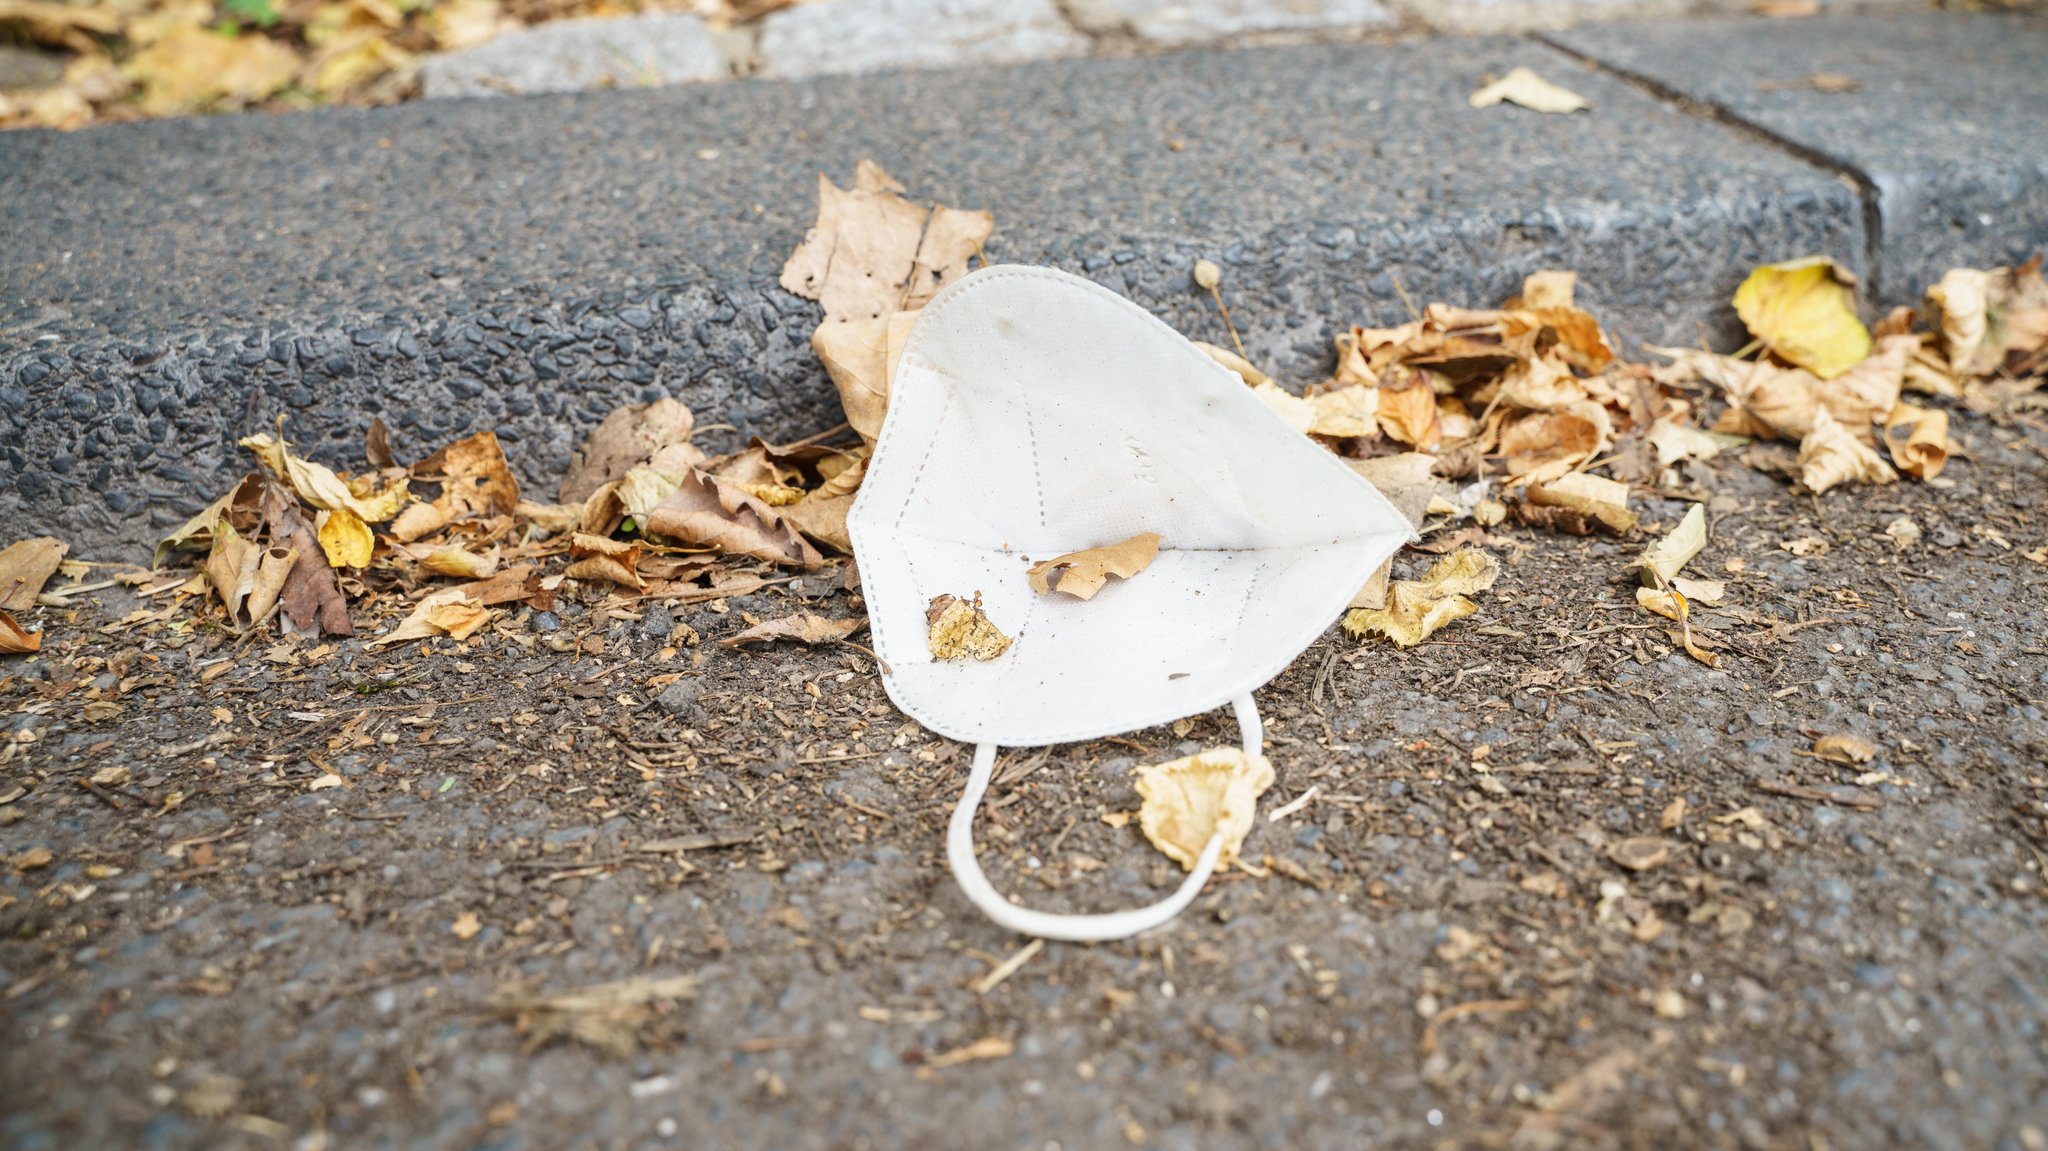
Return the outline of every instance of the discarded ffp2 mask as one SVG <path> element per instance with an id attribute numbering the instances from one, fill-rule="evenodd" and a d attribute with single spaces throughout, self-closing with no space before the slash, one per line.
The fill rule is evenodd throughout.
<path id="1" fill-rule="evenodd" d="M 1046 268 L 1001 266 L 979 270 L 945 289 L 924 309 L 898 360 L 886 419 L 848 522 L 887 692 L 901 710 L 937 734 L 977 745 L 968 785 L 948 827 L 948 861 L 968 898 L 999 924 L 1030 935 L 1069 940 L 1119 939 L 1167 921 L 1195 898 L 1214 867 L 1222 840 L 1215 836 L 1175 894 L 1146 908 L 1096 915 L 1056 915 L 1019 908 L 994 891 L 975 860 L 971 825 L 1001 744 L 1036 746 L 1122 734 L 1233 703 L 1247 755 L 1261 755 L 1261 724 L 1250 693 L 1279 673 L 1331 624 L 1358 588 L 1411 534 L 1407 520 L 1336 457 L 1289 427 L 1235 376 L 1137 305 L 1088 281 Z M 1150 567 L 1086 600 L 1034 593 L 1025 571 L 1030 562 L 1144 533 L 1159 533 L 1161 551 Z M 985 661 L 935 661 L 927 645 L 926 607 L 936 595 L 979 596 L 987 616 L 1014 640 L 1001 656 Z"/>

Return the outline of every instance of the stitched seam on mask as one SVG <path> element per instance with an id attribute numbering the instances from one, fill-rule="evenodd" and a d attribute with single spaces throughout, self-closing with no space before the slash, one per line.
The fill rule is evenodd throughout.
<path id="1" fill-rule="evenodd" d="M 1035 422 L 1028 393 L 1019 392 L 1019 400 L 1026 422 L 1028 447 L 1030 455 L 1041 529 L 1050 530 L 1047 520 L 1042 467 L 1035 435 Z"/>
<path id="2" fill-rule="evenodd" d="M 925 470 L 932 456 L 934 447 L 945 425 L 958 390 L 958 382 L 944 372 L 933 372 L 948 382 L 945 401 L 935 422 L 930 437 L 925 441 L 915 472 L 905 488 L 904 498 L 895 518 L 893 526 L 900 530 L 907 515 L 909 505 L 922 481 Z"/>

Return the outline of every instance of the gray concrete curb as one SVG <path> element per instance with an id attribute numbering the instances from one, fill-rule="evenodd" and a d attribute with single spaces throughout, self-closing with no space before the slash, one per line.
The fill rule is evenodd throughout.
<path id="1" fill-rule="evenodd" d="M 806 346 L 816 308 L 775 287 L 776 270 L 812 216 L 815 171 L 844 179 L 860 156 L 874 156 L 918 194 L 997 213 L 996 259 L 1048 263 L 1092 276 L 1198 337 L 1223 338 L 1211 305 L 1187 283 L 1196 255 L 1224 262 L 1228 297 L 1256 359 L 1303 379 L 1324 368 L 1332 324 L 1403 319 L 1401 298 L 1496 302 L 1539 266 L 1579 269 L 1588 301 L 1624 339 L 1698 340 L 1704 316 L 1726 336 L 1728 294 L 1754 263 L 1820 251 L 1859 269 L 1917 243 L 1937 259 L 1959 250 L 1916 240 L 1917 216 L 1872 235 L 1854 166 L 1700 109 L 1531 39 L 1435 39 L 1387 45 L 1347 44 L 512 100 L 440 101 L 382 109 L 0 136 L 0 218 L 21 222 L 0 254 L 0 418 L 7 422 L 0 514 L 13 535 L 55 531 L 92 555 L 139 558 L 151 536 L 200 507 L 249 464 L 233 439 L 289 412 L 292 434 L 319 459 L 351 467 L 372 414 L 392 425 L 402 455 L 476 428 L 498 427 L 526 481 L 548 493 L 576 439 L 613 404 L 668 393 L 749 433 L 801 435 L 836 421 L 834 401 Z M 1593 111 L 1565 117 L 1465 104 L 1484 77 L 1526 64 L 1592 99 Z M 1910 56 L 1930 15 L 1773 23 L 1774 36 L 1829 38 L 1866 25 Z M 1982 16 L 1992 41 L 2043 36 L 2040 21 Z M 2012 246 L 2048 243 L 2034 215 Z M 1698 36 L 1735 35 L 1741 22 L 1691 25 Z M 2033 197 L 2044 184 L 2037 169 L 2011 176 Z M 1567 38 L 1569 50 L 1598 59 L 1601 45 Z"/>

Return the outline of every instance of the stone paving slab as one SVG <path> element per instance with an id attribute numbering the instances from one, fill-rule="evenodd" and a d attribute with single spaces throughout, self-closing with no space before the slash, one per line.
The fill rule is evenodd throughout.
<path id="1" fill-rule="evenodd" d="M 762 21 L 759 43 L 760 75 L 777 79 L 863 73 L 886 69 L 958 67 L 1082 55 L 1089 51 L 1090 41 L 1067 24 L 1054 0 L 835 0 L 831 3 L 800 5 L 774 12 Z"/>
<path id="2" fill-rule="evenodd" d="M 429 57 L 421 69 L 422 94 L 428 98 L 522 95 L 621 87 L 644 87 L 725 79 L 730 70 L 704 20 L 686 13 L 651 12 L 626 20 L 600 19 L 567 20 L 507 32 L 470 49 Z"/>
<path id="3" fill-rule="evenodd" d="M 1949 267 L 2013 264 L 2048 246 L 2048 121 L 2041 115 L 2042 61 L 2048 58 L 2048 20 L 2037 14 L 1898 13 L 1788 21 L 1741 20 L 1585 27 L 1557 34 L 1554 42 L 1689 99 L 1700 101 L 1853 174 L 1870 191 L 1878 216 L 1875 296 L 1888 303 L 1911 303 Z M 1801 82 L 1819 72 L 1851 77 L 1860 85 L 1852 92 L 1824 92 Z"/>
<path id="4" fill-rule="evenodd" d="M 1199 338 L 1226 339 L 1211 303 L 1188 282 L 1197 255 L 1224 262 L 1226 292 L 1254 356 L 1300 382 L 1326 370 L 1332 325 L 1405 319 L 1400 288 L 1416 300 L 1499 301 L 1538 267 L 1578 268 L 1587 300 L 1623 336 L 1693 341 L 1752 264 L 1819 250 L 1861 266 L 1861 214 L 1854 189 L 1823 170 L 1526 40 L 1453 39 L 1392 45 L 1339 44 L 805 81 L 475 101 L 0 136 L 0 218 L 38 221 L 0 250 L 0 519 L 93 549 L 141 544 L 196 509 L 248 465 L 234 438 L 288 411 L 298 440 L 328 463 L 357 464 L 362 427 L 381 413 L 404 452 L 425 451 L 468 429 L 498 427 L 528 480 L 553 482 L 577 439 L 613 404 L 673 392 L 712 418 L 771 436 L 812 433 L 837 421 L 836 401 L 806 344 L 817 310 L 774 285 L 780 265 L 814 214 L 816 172 L 847 180 L 858 158 L 873 156 L 918 194 L 996 213 L 993 259 L 1048 263 L 1092 276 Z M 1482 80 L 1523 64 L 1567 82 L 1594 102 L 1592 112 L 1564 117 L 1465 102 Z"/>

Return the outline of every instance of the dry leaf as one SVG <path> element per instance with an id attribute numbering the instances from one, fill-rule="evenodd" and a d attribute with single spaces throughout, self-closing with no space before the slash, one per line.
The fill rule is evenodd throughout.
<path id="1" fill-rule="evenodd" d="M 501 1012 L 518 1017 L 525 1024 L 534 1047 L 561 1037 L 581 1042 L 620 1058 L 630 1057 L 645 1035 L 668 1017 L 677 1003 L 695 998 L 698 981 L 692 976 L 638 977 L 561 993 L 538 995 L 515 989 L 502 990 L 493 997 L 493 1006 Z"/>
<path id="2" fill-rule="evenodd" d="M 784 639 L 794 640 L 810 645 L 835 642 L 851 635 L 867 622 L 863 619 L 830 619 L 806 612 L 757 624 L 719 641 L 724 646 L 733 646 Z"/>
<path id="3" fill-rule="evenodd" d="M 1817 757 L 1840 764 L 1853 766 L 1869 763 L 1874 759 L 1877 749 L 1867 741 L 1852 734 L 1840 733 L 1821 737 L 1813 744 L 1812 753 Z"/>
<path id="4" fill-rule="evenodd" d="M 1527 492 L 1529 501 L 1539 506 L 1559 507 L 1587 516 L 1614 534 L 1624 534 L 1635 526 L 1638 516 L 1627 508 L 1629 489 L 1627 484 L 1581 472 L 1572 472 L 1546 483 L 1529 485 Z"/>
<path id="5" fill-rule="evenodd" d="M 916 311 L 896 311 L 876 318 L 822 322 L 812 333 L 811 344 L 838 391 L 848 425 L 871 446 L 881 432 L 897 358 L 918 316 Z"/>
<path id="6" fill-rule="evenodd" d="M 259 35 L 225 36 L 212 29 L 188 25 L 174 30 L 130 59 L 123 69 L 127 76 L 143 85 L 142 109 L 151 116 L 171 116 L 199 110 L 216 102 L 241 103 L 265 99 L 289 85 L 299 70 L 299 58 L 288 46 Z"/>
<path id="7" fill-rule="evenodd" d="M 485 579 L 495 574 L 497 567 L 495 548 L 491 556 L 480 556 L 464 547 L 450 544 L 436 547 L 420 560 L 421 567 L 438 574 L 467 579 Z"/>
<path id="8" fill-rule="evenodd" d="M 1442 427 L 1435 393 L 1422 374 L 1416 373 L 1401 381 L 1387 381 L 1379 384 L 1376 416 L 1380 431 L 1391 439 L 1423 451 L 1433 450 L 1442 439 Z"/>
<path id="9" fill-rule="evenodd" d="M 418 639 L 445 636 L 458 640 L 465 639 L 486 624 L 494 613 L 469 598 L 465 588 L 455 587 L 436 591 L 420 601 L 409 616 L 391 632 L 369 641 L 368 647 L 379 648 Z"/>
<path id="10" fill-rule="evenodd" d="M 1780 357 L 1827 381 L 1862 362 L 1870 353 L 1872 339 L 1856 313 L 1854 275 L 1826 257 L 1809 257 L 1756 268 L 1738 289 L 1732 302 L 1750 332 Z"/>
<path id="11" fill-rule="evenodd" d="M 1588 400 L 1572 403 L 1557 411 L 1529 413 L 1503 424 L 1497 449 L 1510 474 L 1537 484 L 1558 478 L 1607 451 L 1612 445 L 1613 421 L 1606 408 L 1598 402 Z"/>
<path id="12" fill-rule="evenodd" d="M 16 654 L 33 653 L 39 651 L 42 637 L 40 632 L 28 632 L 8 611 L 0 610 L 0 654 Z"/>
<path id="13" fill-rule="evenodd" d="M 689 445 L 695 419 L 689 407 L 666 396 L 649 404 L 621 406 L 607 415 L 576 451 L 557 493 L 560 502 L 581 504 L 606 483 L 621 479 L 631 469 L 647 462 L 660 449 L 674 445 Z M 700 452 L 692 463 L 702 463 Z"/>
<path id="14" fill-rule="evenodd" d="M 223 514 L 229 514 L 232 520 L 252 529 L 256 521 L 256 510 L 263 482 L 260 474 L 250 473 L 234 488 L 159 542 L 153 555 L 152 567 L 161 567 L 169 554 L 182 549 L 211 549 L 213 527 Z"/>
<path id="15" fill-rule="evenodd" d="M 1886 484 L 1897 481 L 1897 472 L 1881 458 L 1873 448 L 1855 437 L 1823 409 L 1816 413 L 1813 428 L 1800 443 L 1799 460 L 1802 482 L 1818 495 L 1843 482 Z"/>
<path id="16" fill-rule="evenodd" d="M 366 523 L 380 523 L 392 518 L 408 499 L 407 485 L 402 479 L 381 491 L 358 493 L 351 484 L 330 469 L 292 453 L 287 442 L 265 432 L 240 439 L 240 445 L 251 449 L 270 472 L 289 486 L 299 499 L 319 510 L 346 508 Z"/>
<path id="17" fill-rule="evenodd" d="M 1318 393 L 1308 398 L 1312 417 L 1306 430 L 1309 434 L 1343 438 L 1376 436 L 1379 431 L 1377 413 L 1381 393 L 1377 387 L 1361 385 L 1349 385 Z"/>
<path id="18" fill-rule="evenodd" d="M 452 521 L 475 516 L 511 515 L 519 505 L 519 490 L 495 432 L 486 430 L 449 445 L 414 466 L 413 474 L 442 482 L 442 491 L 433 504 Z M 364 516 L 371 522 L 379 522 L 378 517 Z"/>
<path id="19" fill-rule="evenodd" d="M 34 606 L 46 583 L 56 572 L 68 550 L 68 546 L 53 537 L 36 537 L 15 542 L 0 552 L 0 610 L 25 611 Z"/>
<path id="20" fill-rule="evenodd" d="M 1499 575 L 1499 562 L 1485 551 L 1467 546 L 1436 562 L 1419 581 L 1394 581 L 1389 587 L 1385 609 L 1353 609 L 1342 620 L 1346 633 L 1361 640 L 1373 632 L 1382 633 L 1401 647 L 1412 647 L 1449 622 L 1475 613 L 1478 606 L 1466 597 L 1491 588 Z"/>
<path id="21" fill-rule="evenodd" d="M 451 933 L 461 940 L 467 941 L 476 937 L 482 931 L 482 925 L 476 913 L 472 911 L 466 911 L 459 914 L 450 927 Z"/>
<path id="22" fill-rule="evenodd" d="M 815 567 L 824 561 L 810 543 L 773 508 L 737 487 L 693 468 L 669 495 L 646 515 L 642 531 L 674 538 L 686 543 L 705 545 L 728 554 L 744 555 L 776 563 Z"/>
<path id="23" fill-rule="evenodd" d="M 1949 366 L 1956 373 L 1965 377 L 1985 374 L 2002 358 L 2002 346 L 1994 347 L 1990 335 L 1990 320 L 1992 273 L 1985 270 L 1959 268 L 1949 270 L 1940 281 L 1926 291 L 1926 306 L 1937 332 Z"/>
<path id="24" fill-rule="evenodd" d="M 312 525 L 307 522 L 293 493 L 280 483 L 266 481 L 261 485 L 260 508 L 262 524 L 271 544 L 267 554 L 283 549 L 293 557 L 279 594 L 285 633 L 306 636 L 348 636 L 354 634 L 346 605 L 331 567 L 326 562 Z M 259 588 L 266 583 L 268 567 L 259 564 Z"/>
<path id="25" fill-rule="evenodd" d="M 1026 572 L 1033 589 L 1040 594 L 1060 593 L 1082 600 L 1090 600 L 1111 577 L 1126 579 L 1141 572 L 1157 558 L 1161 536 L 1147 531 L 1116 543 L 1070 553 L 1032 565 Z"/>
<path id="26" fill-rule="evenodd" d="M 813 540 L 850 555 L 853 549 L 847 525 L 847 517 L 866 467 L 866 459 L 862 458 L 809 493 L 801 501 L 781 510 L 783 518 Z"/>
<path id="27" fill-rule="evenodd" d="M 1525 67 L 1516 67 L 1504 76 L 1472 93 L 1469 99 L 1470 106 L 1476 108 L 1494 105 L 1505 101 L 1543 113 L 1568 113 L 1591 107 L 1587 101 L 1575 93 L 1546 81 L 1532 70 Z"/>
<path id="28" fill-rule="evenodd" d="M 1904 550 L 1918 543 L 1923 535 L 1922 528 L 1909 516 L 1900 516 L 1888 523 L 1883 532 L 1892 541 L 1896 549 Z"/>
<path id="29" fill-rule="evenodd" d="M 1674 528 L 1661 539 L 1648 546 L 1633 565 L 1645 586 L 1660 589 L 1671 584 L 1681 569 L 1704 548 L 1708 539 L 1704 508 L 1699 504 L 1692 504 Z"/>
<path id="30" fill-rule="evenodd" d="M 1662 419 L 1653 422 L 1647 434 L 1647 439 L 1656 452 L 1660 466 L 1668 467 L 1683 459 L 1709 460 L 1715 458 L 1723 448 L 1723 441 L 1709 433 Z"/>
<path id="31" fill-rule="evenodd" d="M 1922 480 L 1934 478 L 1943 468 L 1950 451 L 1948 432 L 1948 414 L 1943 410 L 1922 408 L 1900 402 L 1885 420 L 1884 437 L 1885 443 L 1894 464 L 1900 472 Z"/>
<path id="32" fill-rule="evenodd" d="M 1257 800 L 1275 781 L 1272 763 L 1263 755 L 1248 755 L 1240 748 L 1222 747 L 1136 770 L 1136 789 L 1142 800 L 1138 825 L 1155 848 L 1191 871 L 1212 838 L 1220 835 L 1224 841 L 1216 864 L 1219 870 L 1236 863 L 1242 844 L 1254 824 Z"/>
<path id="33" fill-rule="evenodd" d="M 982 661 L 992 660 L 1003 654 L 1013 642 L 984 615 L 978 591 L 971 601 L 945 594 L 934 597 L 927 606 L 928 646 L 934 658 L 943 661 L 970 658 Z"/>
<path id="34" fill-rule="evenodd" d="M 1202 341 L 1190 340 L 1193 346 L 1239 376 L 1249 386 L 1255 387 L 1269 382 L 1271 378 L 1260 370 L 1247 359 L 1233 350 Z"/>
<path id="35" fill-rule="evenodd" d="M 338 509 L 318 511 L 315 518 L 315 534 L 329 566 L 333 568 L 363 568 L 368 566 L 373 558 L 375 541 L 372 531 L 355 512 L 343 507 Z"/>
<path id="36" fill-rule="evenodd" d="M 870 160 L 859 162 L 853 190 L 842 190 L 820 173 L 817 222 L 781 269 L 780 286 L 797 295 L 821 302 L 826 321 L 875 319 L 921 306 L 942 284 L 965 273 L 966 263 L 993 232 L 993 215 L 940 207 L 929 211 L 900 197 L 903 188 Z"/>
<path id="37" fill-rule="evenodd" d="M 1413 452 L 1365 459 L 1349 459 L 1345 461 L 1353 470 L 1375 486 L 1414 528 L 1420 528 L 1437 485 L 1431 471 L 1436 457 Z M 1383 562 L 1353 598 L 1349 608 L 1379 609 L 1385 606 L 1391 563 L 1391 559 Z"/>
<path id="38" fill-rule="evenodd" d="M 1306 434 L 1314 423 L 1315 417 L 1314 407 L 1310 402 L 1287 391 L 1270 380 L 1252 386 L 1252 392 L 1296 432 Z"/>
<path id="39" fill-rule="evenodd" d="M 637 570 L 643 547 L 643 543 L 612 540 L 604 536 L 578 532 L 571 536 L 571 556 L 574 561 L 563 572 L 569 578 L 588 581 L 606 581 L 643 591 L 647 590 L 647 583 Z"/>

